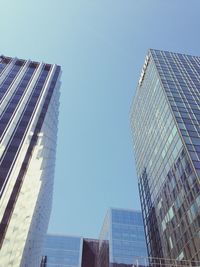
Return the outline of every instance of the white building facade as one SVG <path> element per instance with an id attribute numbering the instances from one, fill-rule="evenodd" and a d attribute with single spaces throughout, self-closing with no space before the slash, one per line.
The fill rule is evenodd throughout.
<path id="1" fill-rule="evenodd" d="M 31 267 L 39 266 L 41 255 L 42 243 L 47 230 L 51 210 L 53 187 L 57 131 L 59 102 L 60 72 L 61 74 L 60 66 L 0 56 L 0 61 L 0 267 L 11 266 Z"/>

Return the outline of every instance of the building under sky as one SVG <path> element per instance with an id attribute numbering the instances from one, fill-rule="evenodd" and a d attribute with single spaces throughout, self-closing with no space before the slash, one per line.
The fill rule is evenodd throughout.
<path id="1" fill-rule="evenodd" d="M 100 254 L 99 261 L 100 262 L 99 267 L 104 267 L 131 266 L 139 261 L 140 266 L 145 265 L 144 258 L 148 257 L 147 256 L 147 252 L 142 215 L 140 211 L 127 210 L 123 209 L 115 209 L 111 208 L 113 209 L 109 209 L 106 215 L 99 239 L 100 240 L 99 253 Z"/>
<path id="2" fill-rule="evenodd" d="M 61 266 L 72 267 L 132 267 L 133 264 L 139 264 L 136 266 L 147 266 L 147 253 L 142 216 L 141 212 L 121 209 L 108 209 L 100 235 L 99 240 L 79 237 L 49 234 L 46 237 L 44 245 L 41 267 L 57 267 Z"/>
<path id="3" fill-rule="evenodd" d="M 131 121 L 133 132 L 134 142 L 134 146 L 139 184 L 139 188 L 147 240 L 148 251 L 150 256 L 177 259 L 200 260 L 200 57 L 155 50 L 150 50 L 147 55 L 134 99 L 132 109 Z"/>
<path id="4" fill-rule="evenodd" d="M 39 266 L 39 261 L 44 235 L 47 230 L 50 215 L 52 200 L 55 159 L 59 98 L 59 83 L 60 66 L 35 62 L 33 61 L 1 56 L 0 59 L 0 161 L 0 266 Z"/>
<path id="5" fill-rule="evenodd" d="M 59 266 L 72 267 L 81 267 L 82 258 L 83 242 L 83 238 L 79 237 L 71 236 L 48 234 L 45 239 L 43 251 L 43 255 L 44 255 L 42 259 L 41 267 L 55 267 Z"/>
<path id="6" fill-rule="evenodd" d="M 99 241 L 94 239 L 88 239 L 80 237 L 75 236 L 71 236 L 52 234 L 47 234 L 45 240 L 43 248 L 43 254 L 40 267 L 61 267 L 59 266 L 68 267 L 97 267 L 98 262 Z"/>
<path id="7" fill-rule="evenodd" d="M 108 207 L 124 207 L 132 209 L 140 209 L 140 205 L 132 147 L 129 116 L 130 106 L 146 51 L 151 47 L 189 54 L 200 55 L 199 36 L 200 21 L 199 17 L 200 1 L 178 0 L 174 1 L 144 0 L 135 1 L 131 0 L 99 0 L 95 1 L 87 0 L 75 0 L 71 1 L 61 0 L 36 0 L 32 1 L 22 0 L 1 1 L 0 31 L 1 37 L 1 53 L 22 58 L 34 58 L 39 61 L 56 63 L 62 66 L 62 82 L 60 102 L 58 141 L 56 161 L 54 200 L 51 218 L 49 226 L 49 232 L 64 232 L 98 238 L 97 234 L 101 226 L 101 220 Z M 64 213 L 62 206 L 67 195 Z M 95 215 L 91 221 L 90 214 Z"/>

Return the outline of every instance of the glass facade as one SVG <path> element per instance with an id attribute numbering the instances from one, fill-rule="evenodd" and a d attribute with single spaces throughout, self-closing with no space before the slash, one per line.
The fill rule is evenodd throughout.
<path id="1" fill-rule="evenodd" d="M 44 243 L 43 254 L 41 261 L 40 267 L 62 267 L 60 266 L 67 267 L 98 267 L 98 263 L 99 241 L 95 239 L 90 239 L 78 237 L 71 236 L 57 235 L 48 234 Z"/>
<path id="2" fill-rule="evenodd" d="M 48 267 L 59 267 L 63 266 L 68 267 L 81 267 L 82 256 L 83 240 L 81 237 L 64 236 L 58 235 L 47 235 L 45 241 L 44 245 L 43 254 L 45 256 L 42 261 L 41 266 Z"/>
<path id="3" fill-rule="evenodd" d="M 142 215 L 140 211 L 134 211 L 118 209 L 110 209 L 107 214 L 98 240 L 78 237 L 51 235 L 47 235 L 44 245 L 43 254 L 41 261 L 40 267 L 59 267 L 63 266 L 70 267 L 132 267 L 134 263 L 138 267 L 149 266 L 147 256 L 146 242 L 145 239 Z"/>
<path id="4" fill-rule="evenodd" d="M 139 267 L 145 265 L 145 260 L 141 259 L 147 256 L 146 244 L 142 216 L 141 212 L 137 211 L 133 211 L 118 209 L 110 209 L 107 214 L 104 223 L 100 236 L 100 249 L 99 266 L 102 267 L 132 266 L 134 264 L 139 263 Z"/>
<path id="5" fill-rule="evenodd" d="M 47 229 L 51 208 L 53 185 L 53 178 L 55 159 L 56 140 L 59 99 L 59 86 L 60 66 L 35 62 L 1 56 L 0 59 L 0 249 L 0 261 L 3 266 L 35 266 L 39 266 L 43 238 Z"/>
<path id="6" fill-rule="evenodd" d="M 200 137 L 200 65 L 200 57 L 191 56 L 174 53 L 155 50 L 150 50 L 146 58 L 132 107 L 131 120 L 133 135 L 137 170 L 139 181 L 139 188 L 149 256 L 163 258 L 168 258 L 180 260 L 186 259 L 200 261 Z"/>

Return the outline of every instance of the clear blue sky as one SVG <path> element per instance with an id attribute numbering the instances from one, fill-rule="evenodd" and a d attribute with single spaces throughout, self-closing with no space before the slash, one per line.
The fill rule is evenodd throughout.
<path id="1" fill-rule="evenodd" d="M 53 210 L 48 231 L 59 233 L 81 235 L 88 237 L 98 237 L 105 213 L 108 207 L 140 209 L 129 119 L 129 112 L 131 103 L 146 53 L 149 47 L 196 55 L 200 55 L 200 0 L 192 0 L 102 0 L 0 0 L 1 13 L 0 20 L 0 54 L 60 64 L 62 68 L 62 86 L 61 91 L 58 142 Z"/>

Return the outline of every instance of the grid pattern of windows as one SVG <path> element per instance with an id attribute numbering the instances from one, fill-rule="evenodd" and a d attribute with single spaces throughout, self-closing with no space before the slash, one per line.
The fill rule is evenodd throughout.
<path id="1" fill-rule="evenodd" d="M 146 246 L 142 216 L 141 212 L 136 212 L 124 210 L 118 210 L 112 209 L 111 235 L 112 237 L 110 246 L 111 254 L 112 254 L 111 259 L 114 264 L 131 264 L 135 263 L 135 259 L 138 258 L 144 257 L 147 255 Z"/>
<path id="2" fill-rule="evenodd" d="M 41 245 L 44 235 L 47 229 L 50 214 L 53 188 L 53 176 L 54 170 L 58 112 L 59 85 L 60 66 L 0 56 L 0 61 L 0 260 L 3 266 L 10 266 L 14 263 L 21 266 L 38 266 L 40 261 Z"/>
<path id="3" fill-rule="evenodd" d="M 79 237 L 62 236 L 56 235 L 47 235 L 46 237 L 44 246 L 43 255 L 46 255 L 45 266 L 48 267 L 58 267 L 62 266 L 69 267 L 81 267 L 82 247 L 83 240 Z"/>
<path id="4" fill-rule="evenodd" d="M 141 212 L 137 211 L 133 211 L 118 209 L 110 209 L 106 216 L 100 237 L 100 254 L 100 266 L 104 267 L 127 266 L 131 266 L 137 262 L 138 258 L 143 258 L 147 256 L 146 244 L 143 223 L 142 216 Z M 140 266 L 144 265 L 145 261 L 141 260 L 140 262 Z"/>
<path id="5" fill-rule="evenodd" d="M 173 53 L 154 50 L 150 50 L 147 57 L 142 75 L 133 103 L 131 121 L 132 126 L 137 169 L 139 180 L 139 188 L 142 206 L 149 256 L 170 258 L 200 260 L 200 244 L 199 240 L 200 230 L 200 217 L 199 213 L 200 207 L 199 201 L 200 195 L 199 167 L 200 123 L 199 117 L 200 109 L 200 58 Z"/>
<path id="6" fill-rule="evenodd" d="M 199 176 L 200 176 L 200 127 L 199 128 L 200 122 L 200 57 L 196 57 L 153 50 L 152 52 L 155 64 L 158 71 L 167 96 L 169 102 L 184 141 L 186 145 L 194 166 Z"/>

